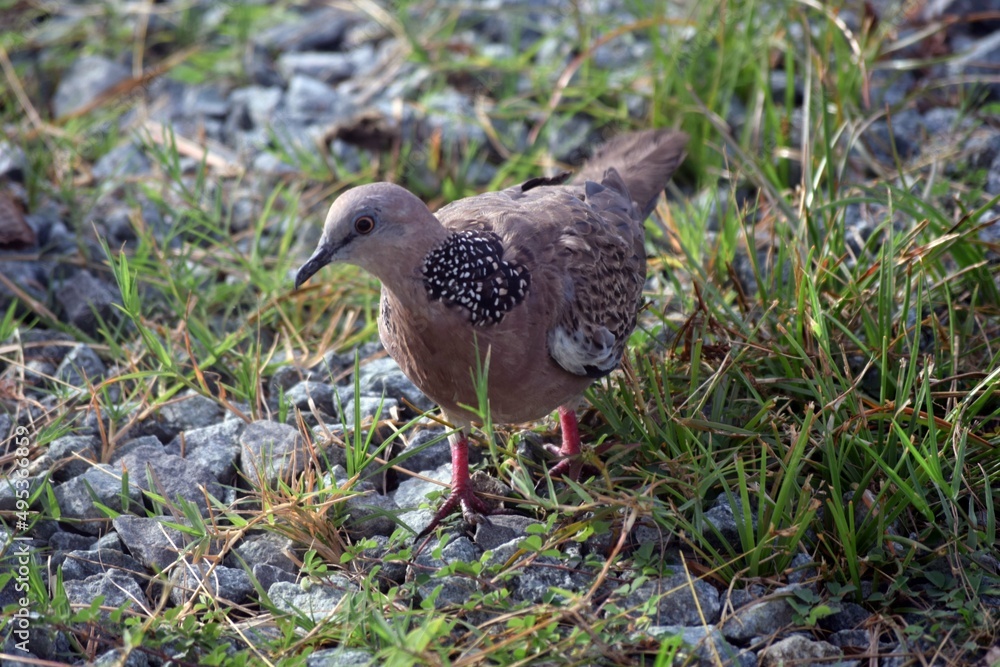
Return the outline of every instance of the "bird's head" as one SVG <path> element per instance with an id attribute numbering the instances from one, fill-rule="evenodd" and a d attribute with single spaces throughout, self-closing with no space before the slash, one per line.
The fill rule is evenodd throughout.
<path id="1" fill-rule="evenodd" d="M 374 183 L 353 188 L 342 195 L 334 202 L 328 213 L 321 238 L 314 253 L 297 272 L 295 282 L 296 289 L 327 264 L 338 262 L 354 264 L 365 269 L 383 281 L 403 268 L 417 265 L 427 251 L 446 233 L 437 219 L 420 199 L 402 187 L 388 183 Z"/>

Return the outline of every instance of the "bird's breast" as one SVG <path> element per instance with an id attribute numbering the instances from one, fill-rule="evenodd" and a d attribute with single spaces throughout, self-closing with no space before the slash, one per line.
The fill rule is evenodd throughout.
<path id="1" fill-rule="evenodd" d="M 513 308 L 499 323 L 474 326 L 461 308 L 443 302 L 426 299 L 423 304 L 405 304 L 398 296 L 383 287 L 379 321 L 379 330 L 383 344 L 407 376 L 451 417 L 476 421 L 480 419 L 462 406 L 479 406 L 476 377 L 484 376 L 491 416 L 497 423 L 516 423 L 537 420 L 581 394 L 592 380 L 569 373 L 555 363 L 549 354 L 547 344 L 548 322 L 542 309 L 536 308 L 530 295 L 520 307 Z"/>

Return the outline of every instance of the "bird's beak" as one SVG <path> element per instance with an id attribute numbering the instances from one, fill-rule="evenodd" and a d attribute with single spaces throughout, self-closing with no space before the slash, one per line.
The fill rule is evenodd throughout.
<path id="1" fill-rule="evenodd" d="M 329 263 L 333 254 L 335 249 L 329 244 L 321 241 L 313 255 L 301 266 L 296 275 L 295 280 L 295 288 L 297 289 L 312 276 Z"/>

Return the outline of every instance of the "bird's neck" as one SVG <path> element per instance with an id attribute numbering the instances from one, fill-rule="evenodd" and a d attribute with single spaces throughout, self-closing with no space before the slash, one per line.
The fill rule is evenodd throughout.
<path id="1" fill-rule="evenodd" d="M 419 233 L 409 234 L 381 246 L 379 256 L 371 258 L 363 267 L 372 274 L 392 293 L 402 300 L 409 302 L 414 299 L 426 299 L 422 270 L 424 260 L 430 252 L 447 238 L 451 232 L 441 225 L 436 218 L 432 218 L 433 222 L 422 224 Z"/>

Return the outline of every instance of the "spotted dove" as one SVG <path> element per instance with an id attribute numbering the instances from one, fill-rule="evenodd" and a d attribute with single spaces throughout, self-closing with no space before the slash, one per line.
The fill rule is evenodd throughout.
<path id="1" fill-rule="evenodd" d="M 329 262 L 346 262 L 360 266 L 382 281 L 378 326 L 382 343 L 407 376 L 441 408 L 446 418 L 459 429 L 449 438 L 453 468 L 450 496 L 421 535 L 428 533 L 458 507 L 470 523 L 491 511 L 475 494 L 469 480 L 467 430 L 480 418 L 467 407 L 478 405 L 473 370 L 485 368 L 489 413 L 494 423 L 517 423 L 538 420 L 558 407 L 562 432 L 561 460 L 551 474 L 574 474 L 579 465 L 569 465 L 581 451 L 574 403 L 592 381 L 616 369 L 635 324 L 645 278 L 644 222 L 683 156 L 687 135 L 666 130 L 650 130 L 619 136 L 601 147 L 572 179 L 569 172 L 550 178 L 535 178 L 515 187 L 458 200 L 432 213 L 418 197 L 394 183 L 376 183 L 353 188 L 338 198 L 329 211 L 317 249 L 296 274 L 296 289 Z"/>

